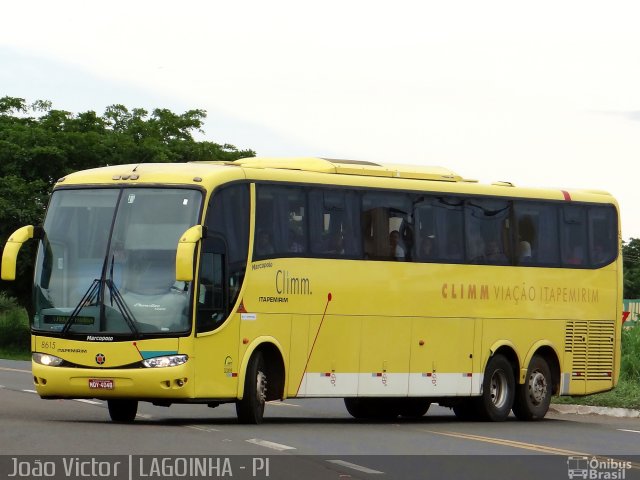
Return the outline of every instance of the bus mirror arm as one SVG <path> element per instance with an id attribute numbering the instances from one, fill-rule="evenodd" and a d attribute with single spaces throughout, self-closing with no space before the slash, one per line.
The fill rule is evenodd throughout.
<path id="1" fill-rule="evenodd" d="M 193 281 L 194 273 L 194 254 L 196 245 L 204 236 L 203 226 L 197 225 L 190 228 L 182 234 L 178 242 L 176 257 L 176 280 L 179 281 L 189 282 Z"/>
<path id="2" fill-rule="evenodd" d="M 2 256 L 2 264 L 0 276 L 2 280 L 11 281 L 15 280 L 16 276 L 16 267 L 19 250 L 26 241 L 35 237 L 38 238 L 42 238 L 43 230 L 41 227 L 35 227 L 31 225 L 22 227 L 14 232 L 9 238 L 4 248 Z"/>

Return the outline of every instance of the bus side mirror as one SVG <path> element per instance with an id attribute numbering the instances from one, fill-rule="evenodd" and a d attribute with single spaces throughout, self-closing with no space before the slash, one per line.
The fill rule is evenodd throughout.
<path id="1" fill-rule="evenodd" d="M 35 237 L 40 239 L 42 230 L 40 227 L 35 227 L 30 225 L 22 227 L 14 232 L 9 238 L 4 248 L 2 256 L 2 263 L 0 276 L 2 280 L 11 281 L 15 280 L 16 276 L 16 267 L 19 250 L 26 241 Z"/>
<path id="2" fill-rule="evenodd" d="M 190 228 L 180 237 L 177 248 L 176 257 L 176 281 L 190 282 L 193 281 L 194 273 L 194 253 L 197 242 L 203 238 L 203 228 L 201 225 L 197 225 Z"/>

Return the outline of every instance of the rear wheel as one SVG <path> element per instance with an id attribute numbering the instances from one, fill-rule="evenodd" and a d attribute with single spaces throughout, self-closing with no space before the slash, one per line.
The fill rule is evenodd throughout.
<path id="1" fill-rule="evenodd" d="M 481 419 L 491 421 L 504 421 L 508 416 L 514 403 L 515 389 L 515 381 L 512 367 L 508 360 L 503 356 L 498 354 L 491 357 L 487 365 L 484 377 L 482 394 L 477 400 L 478 413 Z"/>
<path id="2" fill-rule="evenodd" d="M 137 413 L 138 405 L 138 401 L 134 400 L 108 400 L 107 402 L 109 414 L 112 421 L 120 423 L 130 423 L 134 421 Z"/>
<path id="3" fill-rule="evenodd" d="M 256 352 L 250 360 L 246 373 L 243 399 L 236 402 L 236 409 L 239 422 L 246 424 L 261 424 L 263 419 L 267 388 L 267 379 L 265 369 L 264 359 L 261 352 Z"/>
<path id="4" fill-rule="evenodd" d="M 546 361 L 541 357 L 535 354 L 530 363 L 527 372 L 525 383 L 517 386 L 513 410 L 516 417 L 521 420 L 533 420 L 542 419 L 547 413 L 550 403 L 552 391 L 551 376 L 550 369 Z"/>

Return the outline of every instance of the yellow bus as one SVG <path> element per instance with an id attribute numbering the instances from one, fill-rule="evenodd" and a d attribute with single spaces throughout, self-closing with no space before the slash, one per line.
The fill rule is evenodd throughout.
<path id="1" fill-rule="evenodd" d="M 460 419 L 504 420 L 512 412 L 522 421 L 543 418 L 553 395 L 580 395 L 613 389 L 619 373 L 622 302 L 622 270 L 618 206 L 612 196 L 600 191 L 519 188 L 505 182 L 487 185 L 465 179 L 446 169 L 315 158 L 249 158 L 227 163 L 149 164 L 110 166 L 70 174 L 56 183 L 43 227 L 25 226 L 13 234 L 3 250 L 2 279 L 15 279 L 18 249 L 31 237 L 39 242 L 33 292 L 36 313 L 31 320 L 33 377 L 38 394 L 44 399 L 95 398 L 107 400 L 112 421 L 133 422 L 140 400 L 167 407 L 175 403 L 221 404 L 234 401 L 240 422 L 262 423 L 266 402 L 290 398 L 343 397 L 349 413 L 357 418 L 420 417 L 433 402 L 451 408 Z"/>

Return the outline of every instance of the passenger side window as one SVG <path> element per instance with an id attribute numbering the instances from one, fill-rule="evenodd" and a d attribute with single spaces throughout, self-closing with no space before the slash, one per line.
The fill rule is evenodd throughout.
<path id="1" fill-rule="evenodd" d="M 400 261 L 410 261 L 413 244 L 413 234 L 412 203 L 411 198 L 408 194 L 398 193 L 374 192 L 376 193 L 366 193 L 363 197 L 362 218 L 361 222 L 365 259 Z"/>
<path id="2" fill-rule="evenodd" d="M 509 264 L 511 255 L 510 234 L 510 202 L 495 199 L 472 199 L 465 202 L 466 256 L 468 263 L 505 265 Z"/>
<path id="3" fill-rule="evenodd" d="M 447 263 L 461 262 L 464 257 L 464 249 L 463 245 L 464 231 L 463 200 L 455 197 L 421 197 L 416 199 L 414 207 L 415 228 L 414 239 L 414 261 L 425 262 L 437 261 Z"/>
<path id="4" fill-rule="evenodd" d="M 276 256 L 296 256 L 305 255 L 308 251 L 307 228 L 307 210 L 305 189 L 298 187 L 263 185 L 257 185 L 256 229 L 254 243 L 254 259 L 272 258 Z"/>
<path id="5" fill-rule="evenodd" d="M 543 265 L 554 266 L 559 264 L 558 233 L 558 209 L 557 205 L 523 201 L 514 201 L 514 214 L 516 226 L 516 265 Z"/>
<path id="6" fill-rule="evenodd" d="M 356 258 L 361 258 L 361 235 L 359 223 L 360 215 L 359 195 L 355 192 L 349 191 L 321 189 L 314 189 L 309 192 L 309 222 L 311 245 L 311 253 L 316 256 Z"/>
<path id="7" fill-rule="evenodd" d="M 564 266 L 575 267 L 587 266 L 589 261 L 588 256 L 587 226 L 586 217 L 586 207 L 582 206 L 571 205 L 561 207 L 561 246 L 562 262 Z"/>
<path id="8" fill-rule="evenodd" d="M 590 256 L 591 262 L 595 267 L 600 267 L 610 263 L 616 258 L 618 249 L 617 222 L 617 216 L 614 206 L 591 206 L 588 213 L 589 219 L 589 234 Z"/>

